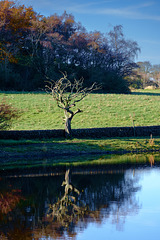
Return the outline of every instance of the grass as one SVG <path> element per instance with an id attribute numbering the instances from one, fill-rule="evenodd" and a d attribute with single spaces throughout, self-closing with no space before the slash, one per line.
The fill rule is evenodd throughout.
<path id="1" fill-rule="evenodd" d="M 59 151 L 61 154 L 61 151 L 71 152 L 82 151 L 88 152 L 95 151 L 107 151 L 111 152 L 113 151 L 120 152 L 126 151 L 133 152 L 142 150 L 149 151 L 159 150 L 160 144 L 160 138 L 134 138 L 129 137 L 131 138 L 112 138 L 90 139 L 77 139 L 75 138 L 70 140 L 68 139 L 62 139 L 28 140 L 0 140 L 0 150 L 12 152 L 19 152 L 24 153 L 30 151 L 46 152 L 49 151 Z"/>
<path id="2" fill-rule="evenodd" d="M 27 170 L 40 167 L 45 169 L 48 168 L 50 171 L 58 169 L 58 167 L 64 168 L 73 167 L 85 167 L 87 170 L 87 167 L 91 167 L 96 166 L 96 168 L 99 166 L 106 166 L 113 165 L 111 166 L 123 165 L 122 168 L 123 166 L 132 164 L 133 165 L 148 164 L 152 166 L 156 163 L 160 163 L 160 161 L 159 154 L 153 153 L 151 154 L 134 154 L 112 155 L 104 155 L 86 156 L 84 162 L 84 156 L 70 157 L 71 158 L 65 157 L 58 158 L 52 159 L 39 159 L 35 161 L 35 159 L 15 159 L 10 162 L 2 163 L 0 166 L 0 171 L 2 171 L 11 170 L 25 169 Z M 18 173 L 21 174 L 21 172 Z"/>
<path id="3" fill-rule="evenodd" d="M 27 168 L 38 166 L 44 167 L 51 166 L 75 166 L 103 164 L 113 164 L 136 163 L 145 163 L 149 161 L 153 164 L 156 156 L 156 161 L 159 161 L 159 154 L 160 138 L 151 139 L 149 138 L 113 138 L 109 139 L 105 138 L 103 139 L 74 139 L 70 140 L 60 139 L 52 139 L 40 141 L 41 140 L 0 140 L 0 150 L 1 154 L 0 159 L 0 170 L 4 169 Z M 148 155 L 143 154 L 140 158 L 136 153 L 141 153 L 142 151 L 148 153 Z M 114 156 L 115 153 L 123 154 L 123 157 L 118 155 Z M 130 152 L 130 156 L 123 153 Z M 110 155 L 112 152 L 112 156 Z"/>
<path id="4" fill-rule="evenodd" d="M 101 127 L 124 126 L 133 126 L 133 119 L 135 126 L 142 126 L 159 125 L 160 121 L 160 89 L 156 90 L 144 90 L 133 92 L 130 94 L 91 94 L 84 99 L 77 105 L 83 112 L 75 116 L 72 122 L 72 128 L 84 128 Z M 62 110 L 57 107 L 51 96 L 44 93 L 33 93 L 5 92 L 0 92 L 0 101 L 5 97 L 8 103 L 10 103 L 21 112 L 21 117 L 17 120 L 13 121 L 12 130 L 26 130 L 49 129 L 63 129 L 64 127 L 63 117 L 64 115 Z"/>
<path id="5" fill-rule="evenodd" d="M 64 139 L 26 140 L 21 140 L 17 141 L 11 140 L 0 140 L 0 169 L 32 167 L 35 166 L 53 166 L 97 164 L 106 164 L 151 161 L 160 159 L 158 153 L 156 156 L 150 153 L 146 159 L 145 154 L 139 158 L 134 156 L 135 153 L 143 151 L 150 152 L 154 152 L 159 151 L 160 138 L 151 138 L 119 138 L 87 139 L 74 139 L 68 140 Z M 160 121 L 160 90 L 140 90 L 127 95 L 119 94 L 90 94 L 76 106 L 84 111 L 74 117 L 72 124 L 72 128 L 112 127 L 113 126 L 133 126 L 133 120 L 135 126 L 155 125 L 159 125 Z M 63 124 L 63 111 L 57 107 L 51 96 L 44 93 L 38 93 L 0 92 L 0 102 L 5 97 L 8 103 L 10 103 L 21 112 L 20 118 L 12 123 L 12 130 L 25 130 L 48 129 L 60 129 L 64 128 Z M 126 151 L 131 152 L 130 156 L 125 154 L 124 157 L 105 155 L 107 153 L 125 153 Z M 51 156 L 46 158 L 42 155 L 51 153 Z M 95 155 L 86 156 L 89 152 L 95 153 Z M 36 153 L 38 157 L 32 157 Z M 67 156 L 63 157 L 58 154 Z M 99 157 L 96 153 L 100 153 Z"/>

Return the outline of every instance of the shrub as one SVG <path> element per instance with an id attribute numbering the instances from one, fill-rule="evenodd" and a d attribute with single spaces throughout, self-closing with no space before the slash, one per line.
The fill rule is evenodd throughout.
<path id="1" fill-rule="evenodd" d="M 4 130 L 10 128 L 12 123 L 12 120 L 16 118 L 18 118 L 19 114 L 17 110 L 10 104 L 6 103 L 6 101 L 4 98 L 0 104 L 0 130 Z"/>

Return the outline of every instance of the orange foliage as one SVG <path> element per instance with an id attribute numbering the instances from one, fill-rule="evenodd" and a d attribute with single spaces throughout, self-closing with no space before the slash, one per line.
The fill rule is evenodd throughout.
<path id="1" fill-rule="evenodd" d="M 15 47 L 14 43 L 19 41 L 19 38 L 21 38 L 25 35 L 23 33 L 27 31 L 31 28 L 32 24 L 32 21 L 36 19 L 36 13 L 34 12 L 32 7 L 26 7 L 23 5 L 16 5 L 16 2 L 12 1 L 5 0 L 0 2 L 0 32 L 1 30 L 3 35 L 4 33 L 5 39 L 4 36 L 1 40 L 0 47 L 0 61 L 4 61 L 7 59 L 8 62 L 14 63 L 18 63 L 18 61 L 13 52 L 14 52 Z"/>
<path id="2" fill-rule="evenodd" d="M 19 31 L 20 30 L 29 28 L 31 25 L 31 21 L 36 18 L 36 13 L 34 12 L 32 7 L 25 7 L 24 5 L 18 6 L 16 6 L 15 2 L 6 0 L 7 1 L 1 1 L 0 4 L 0 16 L 1 26 L 5 27 L 5 29 L 9 29 L 10 30 L 14 33 Z"/>
<path id="3" fill-rule="evenodd" d="M 0 42 L 0 62 L 5 61 L 6 58 L 9 62 L 13 63 L 17 63 L 18 61 L 11 52 L 8 51 L 5 46 L 3 46 Z M 10 45 L 9 42 L 8 45 Z"/>
<path id="4" fill-rule="evenodd" d="M 89 36 L 89 40 L 88 47 L 90 47 L 97 51 L 97 52 L 101 53 L 105 53 L 105 52 L 102 47 L 103 45 L 103 35 L 99 32 L 92 32 L 94 33 L 90 33 Z"/>
<path id="5" fill-rule="evenodd" d="M 3 214 L 7 214 L 13 210 L 19 202 L 22 198 L 23 199 L 19 194 L 20 191 L 21 193 L 21 190 L 14 190 L 14 188 L 11 192 L 7 192 L 3 194 L 1 192 L 0 195 L 0 212 Z"/>
<path id="6" fill-rule="evenodd" d="M 81 47 L 85 48 L 83 47 L 87 46 L 88 42 L 88 38 L 87 34 L 82 32 L 82 33 L 75 32 L 73 35 L 72 33 L 72 35 L 69 40 L 69 41 L 77 47 Z"/>

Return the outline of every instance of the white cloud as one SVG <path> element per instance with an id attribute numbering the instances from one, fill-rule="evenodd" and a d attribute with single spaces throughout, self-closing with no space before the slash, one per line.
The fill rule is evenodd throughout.
<path id="1" fill-rule="evenodd" d="M 46 11 L 53 13 L 53 11 L 62 11 L 66 10 L 66 11 L 74 14 L 75 13 L 83 14 L 102 15 L 107 15 L 125 18 L 131 19 L 144 20 L 149 20 L 160 21 L 160 15 L 146 14 L 144 12 L 144 8 L 148 8 L 152 6 L 156 6 L 156 2 L 152 2 L 152 1 L 128 6 L 119 8 L 120 7 L 114 7 L 110 8 L 106 6 L 108 3 L 112 3 L 116 6 L 116 1 L 114 0 L 98 1 L 88 1 L 86 0 L 86 3 L 78 3 L 77 4 L 75 0 L 58 0 L 60 1 L 54 0 L 27 0 L 28 4 L 32 5 L 32 4 L 37 7 Z M 22 2 L 26 2 L 25 0 L 19 0 Z"/>
<path id="2" fill-rule="evenodd" d="M 160 41 L 152 40 L 147 40 L 145 39 L 140 41 L 143 43 L 144 42 L 145 43 L 153 45 L 160 45 Z"/>
<path id="3" fill-rule="evenodd" d="M 115 7 L 111 8 L 105 7 L 106 3 L 108 3 L 112 1 L 94 2 L 90 2 L 79 4 L 74 3 L 76 2 L 68 1 L 64 1 L 62 2 L 65 3 L 60 6 L 59 4 L 58 10 L 62 9 L 62 8 L 68 11 L 75 13 L 87 14 L 98 15 L 111 15 L 113 16 L 127 18 L 132 19 L 151 20 L 160 21 L 160 15 L 156 15 L 146 14 L 143 13 L 144 8 L 148 8 L 154 5 L 155 5 L 156 7 L 155 2 L 148 2 L 141 4 L 139 4 L 128 6 L 121 8 Z M 101 6 L 102 4 L 102 7 L 98 7 Z"/>
<path id="4" fill-rule="evenodd" d="M 113 15 L 118 17 L 118 16 L 127 18 L 131 19 L 144 20 L 151 20 L 160 21 L 160 16 L 145 14 L 144 14 L 141 12 L 134 11 L 130 9 L 123 8 L 119 9 L 113 8 L 107 8 L 105 9 L 100 9 L 96 11 L 96 14 Z"/>

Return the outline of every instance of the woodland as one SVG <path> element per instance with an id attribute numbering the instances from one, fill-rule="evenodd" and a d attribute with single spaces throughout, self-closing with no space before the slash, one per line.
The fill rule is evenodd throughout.
<path id="1" fill-rule="evenodd" d="M 123 28 L 121 25 L 115 26 L 105 34 L 98 31 L 89 32 L 83 27 L 81 23 L 75 21 L 74 16 L 65 12 L 60 16 L 55 13 L 48 17 L 39 14 L 31 7 L 19 4 L 15 1 L 6 1 L 0 1 L 0 90 L 35 91 L 43 89 L 45 80 L 50 79 L 58 79 L 62 72 L 67 72 L 69 78 L 74 80 L 82 77 L 85 79 L 84 84 L 85 87 L 90 86 L 95 82 L 102 85 L 101 91 L 106 92 L 121 93 L 125 93 L 129 92 L 129 86 L 127 77 L 131 75 L 137 67 L 135 59 L 140 51 L 138 44 L 136 41 L 126 39 L 123 32 Z"/>

